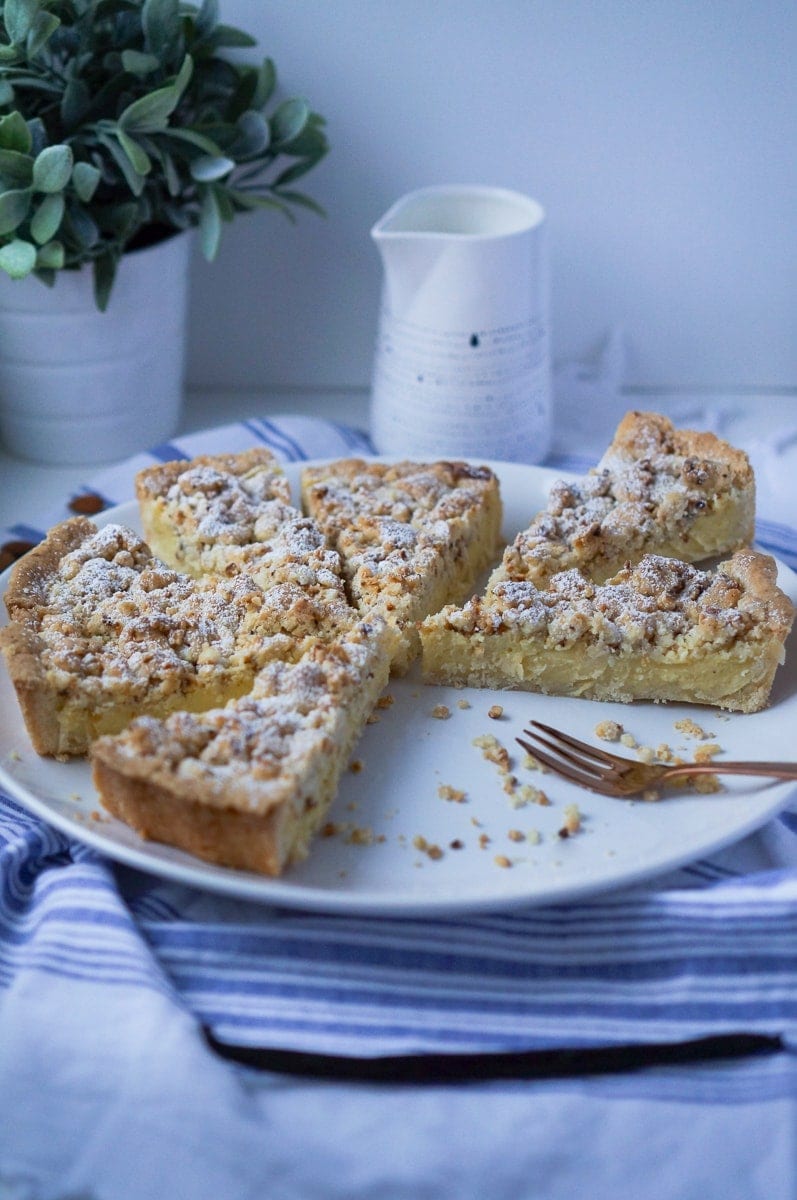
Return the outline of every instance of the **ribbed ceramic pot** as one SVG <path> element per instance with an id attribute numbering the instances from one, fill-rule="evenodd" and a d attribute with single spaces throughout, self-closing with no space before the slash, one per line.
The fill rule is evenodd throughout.
<path id="1" fill-rule="evenodd" d="M 82 464 L 110 462 L 169 439 L 177 428 L 183 391 L 190 232 L 126 254 L 120 263 L 107 311 L 101 313 L 95 307 L 91 268 L 59 272 L 52 289 L 33 277 L 15 282 L 0 271 L 0 436 L 7 450 L 21 457 L 48 464 Z"/>

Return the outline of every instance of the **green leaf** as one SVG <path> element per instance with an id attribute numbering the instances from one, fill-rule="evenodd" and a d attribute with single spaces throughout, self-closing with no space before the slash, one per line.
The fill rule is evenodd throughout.
<path id="1" fill-rule="evenodd" d="M 204 0 L 196 16 L 196 26 L 197 32 L 200 37 L 205 37 L 211 33 L 218 23 L 219 13 L 219 7 L 218 0 Z"/>
<path id="2" fill-rule="evenodd" d="M 161 66 L 160 58 L 152 54 L 147 54 L 134 49 L 124 49 L 121 55 L 122 64 L 125 70 L 140 77 L 144 77 L 156 70 Z"/>
<path id="3" fill-rule="evenodd" d="M 41 118 L 37 117 L 33 117 L 26 122 L 31 136 L 31 155 L 35 158 L 47 144 L 47 130 Z M 32 160 L 31 162 L 31 176 L 32 178 Z"/>
<path id="4" fill-rule="evenodd" d="M 106 311 L 115 279 L 118 262 L 118 256 L 110 252 L 95 258 L 93 265 L 93 278 L 95 302 L 100 312 Z"/>
<path id="5" fill-rule="evenodd" d="M 0 64 L 10 64 L 18 61 L 22 56 L 18 48 L 12 45 L 0 44 Z"/>
<path id="6" fill-rule="evenodd" d="M 32 145 L 32 139 L 30 131 L 23 117 L 17 110 L 0 118 L 0 147 L 26 155 L 30 152 Z"/>
<path id="7" fill-rule="evenodd" d="M 306 101 L 300 98 L 294 98 L 285 101 L 276 109 L 270 119 L 270 125 L 273 144 L 278 145 L 290 142 L 302 132 L 308 122 L 310 111 Z"/>
<path id="8" fill-rule="evenodd" d="M 130 190 L 135 196 L 139 196 L 143 190 L 146 182 L 145 176 L 135 171 L 127 155 L 115 139 L 107 135 L 100 134 L 98 140 L 105 147 L 123 176 Z"/>
<path id="9" fill-rule="evenodd" d="M 317 157 L 304 159 L 296 163 L 282 171 L 273 182 L 272 186 L 276 189 L 293 182 L 302 177 L 315 167 L 321 156 Z"/>
<path id="10" fill-rule="evenodd" d="M 42 11 L 37 13 L 27 37 L 27 54 L 30 59 L 35 58 L 61 23 L 60 19 L 54 14 Z"/>
<path id="11" fill-rule="evenodd" d="M 276 85 L 276 69 L 273 60 L 267 56 L 259 68 L 257 85 L 251 103 L 253 108 L 262 110 L 270 99 Z"/>
<path id="12" fill-rule="evenodd" d="M 187 128 L 183 129 L 170 127 L 163 133 L 170 138 L 187 143 L 209 155 L 221 156 L 221 148 L 211 139 L 195 130 Z"/>
<path id="13" fill-rule="evenodd" d="M 118 204 L 103 210 L 103 228 L 122 243 L 126 242 L 136 230 L 139 224 L 139 205 L 134 202 L 127 202 L 122 204 Z"/>
<path id="14" fill-rule="evenodd" d="M 168 50 L 171 43 L 178 37 L 180 30 L 179 5 L 178 0 L 145 0 L 142 10 L 141 19 L 147 50 L 161 58 Z"/>
<path id="15" fill-rule="evenodd" d="M 19 239 L 15 239 L 0 248 L 0 268 L 6 272 L 12 279 L 20 279 L 30 274 L 35 269 L 37 252 L 35 247 L 29 242 Z"/>
<path id="16" fill-rule="evenodd" d="M 33 160 L 27 155 L 15 151 L 0 148 L 0 183 L 5 182 L 12 187 L 16 185 L 28 186 L 32 181 Z"/>
<path id="17" fill-rule="evenodd" d="M 153 132 L 162 131 L 166 126 L 170 115 L 174 112 L 189 81 L 193 70 L 193 61 L 190 55 L 186 55 L 180 71 L 173 83 L 139 98 L 126 107 L 120 116 L 118 124 L 123 129 L 135 132 Z"/>
<path id="18" fill-rule="evenodd" d="M 214 29 L 210 39 L 216 48 L 226 47 L 231 48 L 251 48 L 257 44 L 257 40 L 247 33 L 229 25 L 219 24 Z"/>
<path id="19" fill-rule="evenodd" d="M 223 156 L 214 156 L 204 155 L 195 159 L 190 166 L 190 172 L 193 179 L 197 181 L 206 183 L 215 181 L 223 178 L 233 170 L 236 164 L 233 160 Z"/>
<path id="20" fill-rule="evenodd" d="M 24 221 L 27 216 L 30 206 L 31 195 L 29 189 L 17 189 L 0 193 L 0 235 L 6 235 L 15 231 Z"/>
<path id="21" fill-rule="evenodd" d="M 227 148 L 236 161 L 260 155 L 268 148 L 270 141 L 270 129 L 267 120 L 258 111 L 250 110 L 241 115 L 236 122 L 237 135 Z"/>
<path id="22" fill-rule="evenodd" d="M 65 252 L 62 243 L 55 241 L 50 241 L 39 249 L 36 258 L 36 269 L 52 269 L 57 270 L 63 268 L 65 259 Z"/>
<path id="23" fill-rule="evenodd" d="M 60 226 L 64 211 L 65 205 L 63 193 L 47 195 L 36 210 L 30 221 L 30 230 L 33 237 L 36 242 L 43 245 L 52 239 Z"/>
<path id="24" fill-rule="evenodd" d="M 27 38 L 40 7 L 40 0 L 5 0 L 3 16 L 7 32 L 12 42 L 17 45 L 21 45 Z"/>
<path id="25" fill-rule="evenodd" d="M 121 128 L 117 128 L 115 134 L 133 169 L 140 176 L 145 176 L 150 172 L 152 164 L 147 154 L 137 141 Z"/>
<path id="26" fill-rule="evenodd" d="M 64 220 L 75 239 L 83 250 L 91 249 L 100 239 L 100 232 L 95 222 L 85 210 L 77 206 L 70 206 L 65 214 Z"/>
<path id="27" fill-rule="evenodd" d="M 67 129 L 73 129 L 78 125 L 88 110 L 91 100 L 90 92 L 83 81 L 73 77 L 66 85 L 61 101 L 60 110 L 62 121 Z"/>
<path id="28" fill-rule="evenodd" d="M 317 215 L 323 217 L 327 216 L 326 210 L 319 204 L 310 197 L 300 192 L 280 190 L 277 194 L 282 198 L 292 204 L 301 206 L 306 208 L 313 212 Z"/>
<path id="29" fill-rule="evenodd" d="M 101 179 L 101 173 L 98 168 L 87 162 L 81 161 L 74 165 L 72 173 L 72 181 L 79 199 L 85 203 L 90 202 Z"/>
<path id="30" fill-rule="evenodd" d="M 222 231 L 222 222 L 215 191 L 212 186 L 206 186 L 202 191 L 199 225 L 200 244 L 203 254 L 207 261 L 213 261 L 217 253 Z"/>
<path id="31" fill-rule="evenodd" d="M 54 193 L 62 191 L 69 181 L 72 172 L 73 162 L 73 153 L 70 146 L 63 144 L 59 144 L 48 147 L 41 151 L 34 161 L 32 183 L 35 190 L 46 193 Z"/>

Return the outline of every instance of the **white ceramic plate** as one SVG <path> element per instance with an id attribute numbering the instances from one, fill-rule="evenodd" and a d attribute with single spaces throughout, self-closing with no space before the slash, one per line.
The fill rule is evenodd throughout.
<path id="1" fill-rule="evenodd" d="M 616 705 L 530 694 L 424 687 L 416 673 L 388 685 L 395 702 L 366 728 L 354 756 L 363 769 L 346 773 L 330 818 L 348 832 L 314 841 L 309 858 L 277 880 L 210 865 L 168 846 L 145 842 L 123 824 L 102 814 L 86 762 L 61 763 L 39 758 L 30 748 L 8 676 L 0 670 L 0 784 L 34 814 L 112 858 L 164 877 L 233 896 L 283 906 L 340 912 L 402 915 L 462 911 L 567 901 L 637 882 L 698 858 L 742 838 L 780 811 L 794 791 L 794 785 L 728 778 L 724 793 L 705 796 L 681 796 L 656 803 L 620 801 L 595 795 L 521 767 L 522 753 L 513 740 L 534 717 L 593 741 L 598 720 L 616 719 L 644 745 L 665 743 L 691 757 L 695 745 L 675 729 L 675 723 L 690 716 L 734 758 L 792 758 L 797 716 L 797 656 L 793 651 L 776 678 L 770 709 L 754 715 L 730 715 L 684 705 Z M 555 472 L 511 464 L 492 464 L 500 477 L 505 508 L 505 536 L 513 536 L 543 504 Z M 543 787 L 552 804 L 514 808 L 497 771 L 472 740 L 488 733 L 497 737 L 513 756 L 519 781 Z M 581 833 L 560 839 L 565 806 L 576 802 L 584 819 Z M 137 507 L 131 501 L 101 515 L 100 522 L 121 521 L 138 529 Z M 781 565 L 780 585 L 797 601 L 797 574 Z M 465 803 L 442 799 L 437 791 L 443 784 L 466 792 Z M 442 857 L 434 859 L 414 844 L 419 837 L 442 849 Z M 442 703 L 450 709 L 450 719 L 435 719 L 431 710 Z M 286 467 L 295 494 L 301 464 Z M 539 837 L 539 842 L 511 840 L 510 830 Z M 499 721 L 486 714 L 495 703 L 504 706 Z M 495 861 L 502 855 L 512 862 L 508 868 Z"/>

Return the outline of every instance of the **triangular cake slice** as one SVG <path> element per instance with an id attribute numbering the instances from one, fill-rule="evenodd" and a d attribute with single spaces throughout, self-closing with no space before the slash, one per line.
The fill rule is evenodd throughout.
<path id="1" fill-rule="evenodd" d="M 209 573 L 229 577 L 245 570 L 263 589 L 280 583 L 294 583 L 333 602 L 346 598 L 339 557 L 327 544 L 317 526 L 290 503 L 290 486 L 277 459 L 267 448 L 254 448 L 245 452 L 201 456 L 188 461 L 175 461 L 146 468 L 136 475 L 136 490 L 144 536 L 154 553 L 173 568 L 199 578 Z"/>
<path id="2" fill-rule="evenodd" d="M 115 523 L 98 528 L 80 516 L 56 526 L 44 542 L 15 564 L 5 598 L 11 623 L 0 631 L 0 641 L 34 749 L 39 753 L 61 757 L 84 754 L 90 741 L 100 734 L 121 730 L 137 714 L 211 708 L 250 691 L 258 671 L 274 658 L 296 659 L 308 637 L 331 641 L 349 627 L 356 614 L 343 599 L 308 592 L 295 584 L 282 584 L 263 591 L 247 573 L 194 579 L 164 565 L 135 532 Z"/>
<path id="3" fill-rule="evenodd" d="M 424 622 L 421 630 L 424 678 L 431 683 L 517 689 L 611 701 L 656 700 L 708 704 L 747 713 L 765 708 L 793 619 L 793 604 L 776 585 L 776 564 L 770 556 L 746 549 L 710 572 L 661 556 L 648 556 L 599 585 L 575 569 L 555 575 L 542 590 L 528 580 L 499 581 L 484 598 L 476 598 L 461 608 L 450 606 Z"/>
<path id="4" fill-rule="evenodd" d="M 287 864 L 305 856 L 310 839 L 324 819 L 353 745 L 388 678 L 393 633 L 377 618 L 369 622 L 357 622 L 333 643 L 314 643 L 296 663 L 273 662 L 258 675 L 251 695 L 220 709 L 201 714 L 178 713 L 163 721 L 139 718 L 120 736 L 100 739 L 92 749 L 94 780 L 106 808 L 147 838 L 165 842 L 211 862 L 278 876 Z"/>
<path id="5" fill-rule="evenodd" d="M 491 469 L 457 461 L 383 463 L 354 458 L 304 470 L 302 478 L 302 505 L 323 531 L 330 546 L 340 554 L 351 601 L 364 614 L 376 612 L 400 632 L 401 641 L 393 669 L 404 671 L 418 651 L 417 622 L 447 603 L 463 599 L 499 552 L 501 505 L 498 482 Z"/>
<path id="6" fill-rule="evenodd" d="M 576 567 L 599 583 L 616 574 L 628 562 L 637 562 L 645 554 L 652 553 L 691 562 L 723 556 L 751 544 L 754 534 L 755 490 L 753 473 L 746 454 L 710 433 L 676 429 L 668 418 L 654 413 L 629 412 L 621 422 L 613 440 L 597 467 L 578 481 L 555 483 L 546 506 L 505 550 L 503 560 L 490 579 L 490 588 L 504 580 L 526 580 L 543 587 L 553 574 Z"/>

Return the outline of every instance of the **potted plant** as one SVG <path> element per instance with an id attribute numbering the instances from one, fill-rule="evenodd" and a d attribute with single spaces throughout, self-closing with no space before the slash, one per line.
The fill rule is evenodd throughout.
<path id="1" fill-rule="evenodd" d="M 249 35 L 219 21 L 218 0 L 192 4 L 176 0 L 6 0 L 0 3 L 0 431 L 11 450 L 46 461 L 99 461 L 131 452 L 143 438 L 154 444 L 175 431 L 181 388 L 188 238 L 178 236 L 195 227 L 204 257 L 214 259 L 224 225 L 241 213 L 270 208 L 292 218 L 295 207 L 320 208 L 295 185 L 328 151 L 323 119 L 301 98 L 275 99 L 276 71 L 270 58 L 251 64 L 229 54 L 256 44 Z M 54 397 L 44 396 L 47 382 L 56 384 Z M 42 310 L 55 327 L 45 334 Z M 170 366 L 162 355 L 172 349 Z"/>

